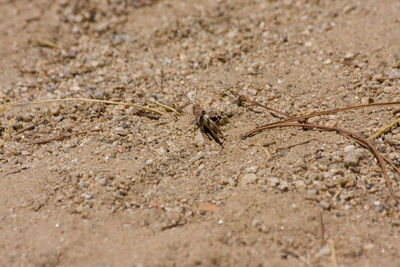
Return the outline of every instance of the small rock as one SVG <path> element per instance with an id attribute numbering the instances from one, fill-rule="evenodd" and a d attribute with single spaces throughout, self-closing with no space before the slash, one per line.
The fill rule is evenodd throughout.
<path id="1" fill-rule="evenodd" d="M 374 75 L 372 79 L 372 80 L 380 82 L 384 81 L 383 75 L 380 73 L 375 75 Z"/>
<path id="2" fill-rule="evenodd" d="M 344 59 L 348 59 L 346 60 L 352 59 L 356 56 L 354 55 L 356 54 L 349 52 L 344 55 Z"/>
<path id="3" fill-rule="evenodd" d="M 329 255 L 331 252 L 331 250 L 328 244 L 324 246 L 319 250 L 318 255 L 320 256 Z"/>
<path id="4" fill-rule="evenodd" d="M 256 166 L 252 166 L 250 167 L 245 169 L 244 172 L 245 173 L 256 173 L 258 169 L 258 167 Z"/>
<path id="5" fill-rule="evenodd" d="M 400 70 L 398 69 L 391 69 L 387 74 L 388 79 L 392 80 L 399 79 L 400 79 Z"/>
<path id="6" fill-rule="evenodd" d="M 108 184 L 109 180 L 109 178 L 107 177 L 102 177 L 98 179 L 96 179 L 98 184 L 102 186 L 106 186 Z"/>
<path id="7" fill-rule="evenodd" d="M 279 185 L 280 182 L 278 178 L 274 177 L 272 177 L 268 179 L 268 183 L 273 187 L 277 187 L 275 186 Z"/>
<path id="8" fill-rule="evenodd" d="M 32 209 L 36 212 L 40 210 L 41 207 L 43 207 L 43 203 L 41 201 L 35 200 L 37 201 L 34 201 L 32 205 Z"/>
<path id="9" fill-rule="evenodd" d="M 349 148 L 352 146 L 349 146 L 345 148 L 344 165 L 346 167 L 354 167 L 358 165 L 360 160 L 362 156 L 362 150 L 360 149 Z"/>
<path id="10" fill-rule="evenodd" d="M 351 205 L 345 204 L 344 207 L 345 210 L 350 210 L 352 206 Z"/>
<path id="11" fill-rule="evenodd" d="M 205 142 L 203 135 L 199 129 L 197 132 L 196 130 L 196 134 L 194 139 L 194 143 L 198 146 L 203 146 Z"/>
<path id="12" fill-rule="evenodd" d="M 370 243 L 369 243 L 365 245 L 364 248 L 366 250 L 372 250 L 374 248 L 374 244 Z"/>
<path id="13" fill-rule="evenodd" d="M 344 152 L 347 153 L 351 152 L 351 151 L 355 150 L 356 147 L 353 145 L 348 145 L 350 146 L 346 146 L 344 149 Z"/>
<path id="14" fill-rule="evenodd" d="M 330 208 L 330 204 L 328 202 L 322 200 L 319 202 L 320 208 L 321 206 L 324 210 L 328 210 Z"/>
<path id="15" fill-rule="evenodd" d="M 83 197 L 87 200 L 89 200 L 93 198 L 93 194 L 84 194 Z"/>
<path id="16" fill-rule="evenodd" d="M 307 47 L 312 47 L 313 45 L 314 44 L 310 41 L 308 41 L 304 44 L 306 48 Z"/>
<path id="17" fill-rule="evenodd" d="M 244 175 L 243 174 L 243 178 L 242 176 L 240 183 L 244 185 L 245 184 L 251 184 L 257 181 L 258 179 L 257 175 L 253 173 L 248 173 Z"/>
<path id="18" fill-rule="evenodd" d="M 306 186 L 305 182 L 301 180 L 297 180 L 294 182 L 295 188 L 300 189 L 304 189 Z"/>
<path id="19" fill-rule="evenodd" d="M 374 206 L 380 206 L 381 204 L 379 200 L 373 202 Z"/>
<path id="20" fill-rule="evenodd" d="M 281 191 L 287 191 L 289 186 L 288 183 L 289 182 L 284 181 L 280 182 L 280 183 L 278 187 Z"/>

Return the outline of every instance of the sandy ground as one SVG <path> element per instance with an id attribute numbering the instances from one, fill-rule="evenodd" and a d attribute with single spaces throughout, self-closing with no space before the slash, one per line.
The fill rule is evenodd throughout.
<path id="1" fill-rule="evenodd" d="M 237 96 L 242 95 L 293 116 L 347 106 L 400 100 L 400 2 L 385 0 L 194 1 L 109 0 L 89 1 L 1 0 L 0 5 L 0 142 L 0 266 L 379 266 L 400 266 L 400 206 L 391 198 L 377 162 L 370 152 L 336 132 L 288 128 L 265 131 L 245 140 L 240 137 L 254 127 L 280 119 L 259 106 L 239 105 Z M 368 136 L 398 118 L 399 106 L 345 112 L 312 118 L 310 122 L 341 127 Z M 373 141 L 376 147 L 396 164 L 400 165 L 400 128 L 395 128 Z M 198 129 L 199 115 L 192 112 L 194 104 L 199 104 L 222 132 L 221 145 Z M 153 108 L 155 112 L 138 107 L 76 101 L 8 106 L 4 104 L 62 98 L 94 99 L 128 103 Z M 389 174 L 396 192 L 400 190 L 399 179 L 390 170 Z M 174 109 L 163 108 L 159 103 Z"/>

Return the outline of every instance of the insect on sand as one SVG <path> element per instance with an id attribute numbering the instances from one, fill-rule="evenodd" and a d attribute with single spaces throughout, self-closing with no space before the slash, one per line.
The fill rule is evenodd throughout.
<path id="1" fill-rule="evenodd" d="M 223 147 L 223 143 L 222 143 L 221 139 L 223 139 L 223 135 L 222 132 L 216 124 L 206 112 L 199 104 L 195 103 L 193 106 L 193 114 L 196 118 L 196 125 L 200 130 L 201 132 L 205 134 L 211 138 L 217 143 Z"/>

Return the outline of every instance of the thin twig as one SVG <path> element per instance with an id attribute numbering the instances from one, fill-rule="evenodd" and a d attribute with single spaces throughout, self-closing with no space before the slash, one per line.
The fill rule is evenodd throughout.
<path id="1" fill-rule="evenodd" d="M 155 101 L 156 104 L 163 107 L 164 108 L 175 113 L 179 114 L 181 112 L 179 112 L 175 109 L 169 106 L 164 104 L 157 101 Z"/>
<path id="2" fill-rule="evenodd" d="M 400 125 L 400 119 L 397 120 L 385 126 L 379 130 L 374 134 L 368 137 L 368 140 L 373 140 L 379 137 L 387 132 L 393 127 L 398 125 L 399 123 Z"/>
<path id="3" fill-rule="evenodd" d="M 38 122 L 26 127 L 19 130 L 19 132 L 18 130 L 16 134 L 20 134 L 33 129 L 38 126 L 42 124 L 44 124 L 48 121 L 47 120 L 43 120 L 40 122 Z"/>
<path id="4" fill-rule="evenodd" d="M 319 218 L 320 230 L 321 243 L 321 247 L 324 246 L 325 242 L 325 231 L 323 221 L 323 214 L 321 210 L 319 210 L 318 217 Z"/>
<path id="5" fill-rule="evenodd" d="M 331 239 L 329 239 L 329 243 L 331 248 L 331 254 L 333 265 L 334 267 L 338 267 L 337 259 L 336 254 L 336 252 L 333 240 Z"/>
<path id="6" fill-rule="evenodd" d="M 266 161 L 267 159 L 267 161 L 271 159 L 271 155 L 267 148 L 263 146 L 260 145 L 261 149 L 266 153 L 267 157 Z"/>
<path id="7" fill-rule="evenodd" d="M 277 152 L 283 150 L 290 149 L 294 147 L 306 144 L 312 142 L 310 141 L 315 141 L 318 139 L 312 139 L 302 142 L 290 145 L 284 147 L 280 147 L 276 148 L 276 150 Z"/>
<path id="8" fill-rule="evenodd" d="M 167 113 L 156 109 L 145 106 L 138 105 L 133 103 L 118 102 L 106 100 L 93 99 L 79 98 L 64 98 L 62 99 L 51 99 L 28 102 L 25 102 L 9 104 L 6 104 L 2 107 L 4 108 L 7 106 L 18 106 L 34 104 L 39 104 L 53 102 L 65 102 L 69 101 L 82 102 L 91 102 L 108 104 L 115 105 L 130 106 L 150 112 L 156 113 L 160 115 L 163 115 Z"/>
<path id="9" fill-rule="evenodd" d="M 324 111 L 308 114 L 301 116 L 297 117 L 293 117 L 285 120 L 271 123 L 261 126 L 262 127 L 271 126 L 280 123 L 285 122 L 290 123 L 288 122 L 303 121 L 312 117 L 325 115 L 337 113 L 347 111 L 362 109 L 367 108 L 373 108 L 387 106 L 391 106 L 400 105 L 400 101 L 396 101 L 398 102 L 375 103 L 370 104 L 341 108 Z M 285 114 L 288 118 L 290 116 L 286 114 Z"/>
<path id="10" fill-rule="evenodd" d="M 60 49 L 60 47 L 56 44 L 48 40 L 42 39 L 34 39 L 30 40 L 37 43 L 36 44 L 40 47 L 51 48 Z"/>
<path id="11" fill-rule="evenodd" d="M 31 125 L 26 127 L 21 129 L 22 130 L 17 131 L 16 135 L 17 134 L 20 134 L 26 131 L 34 129 L 35 127 L 39 125 L 40 124 L 33 124 Z"/>
<path id="12" fill-rule="evenodd" d="M 259 103 L 255 101 L 251 100 L 248 98 L 242 95 L 240 96 L 239 97 L 239 102 L 241 102 L 245 101 L 253 105 L 262 107 L 268 110 L 279 114 L 284 116 L 288 118 L 296 118 L 286 113 L 272 108 Z"/>
<path id="13" fill-rule="evenodd" d="M 42 140 L 34 141 L 33 140 L 32 144 L 45 144 L 50 143 L 54 141 L 61 141 L 68 138 L 79 135 L 85 134 L 91 132 L 101 131 L 101 129 L 95 129 L 93 130 L 92 130 L 76 132 L 64 135 L 52 138 Z"/>

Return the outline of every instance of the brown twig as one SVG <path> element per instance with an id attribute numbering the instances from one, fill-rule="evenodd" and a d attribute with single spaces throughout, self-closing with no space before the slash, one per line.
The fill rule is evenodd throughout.
<path id="1" fill-rule="evenodd" d="M 374 155 L 376 157 L 381 169 L 387 185 L 391 195 L 397 203 L 400 203 L 399 198 L 395 194 L 390 182 L 389 176 L 388 176 L 383 157 L 382 157 L 378 151 L 372 144 L 370 141 L 358 134 L 342 128 L 321 125 L 317 124 L 309 123 L 303 123 L 287 122 L 290 120 L 285 120 L 285 121 L 272 124 L 265 125 L 254 129 L 246 133 L 242 138 L 244 139 L 251 136 L 255 135 L 255 134 L 267 129 L 279 128 L 284 127 L 303 127 L 312 129 L 317 128 L 329 131 L 335 131 L 341 133 L 345 136 L 357 141 L 357 143 L 363 143 L 365 147 L 367 147 Z"/>
<path id="2" fill-rule="evenodd" d="M 323 214 L 321 210 L 319 210 L 318 216 L 320 227 L 320 231 L 321 243 L 321 247 L 324 246 L 325 242 L 325 231 L 323 221 Z"/>
<path id="3" fill-rule="evenodd" d="M 94 132 L 101 131 L 101 129 L 95 129 L 93 130 L 92 130 L 76 132 L 64 135 L 52 138 L 42 140 L 34 141 L 33 140 L 32 144 L 45 144 L 50 143 L 54 141 L 61 141 L 67 138 L 68 138 L 79 135 L 85 134 L 90 132 Z"/>
<path id="4" fill-rule="evenodd" d="M 21 129 L 22 130 L 17 131 L 16 135 L 17 134 L 20 134 L 26 131 L 34 129 L 38 124 L 34 124 L 32 125 L 31 125 Z"/>
<path id="5" fill-rule="evenodd" d="M 38 126 L 42 124 L 44 124 L 48 121 L 44 120 L 43 121 L 35 123 L 31 125 L 21 129 L 19 131 L 18 130 L 16 134 L 20 134 L 26 131 L 32 130 L 33 129 Z"/>
<path id="6" fill-rule="evenodd" d="M 347 111 L 362 109 L 367 108 L 373 108 L 385 106 L 391 106 L 400 105 L 400 101 L 396 101 L 398 102 L 377 103 L 363 105 L 348 107 L 335 109 L 324 111 L 308 114 L 302 116 L 296 117 L 292 117 L 284 113 L 279 113 L 289 118 L 283 121 L 280 121 L 271 123 L 261 126 L 262 127 L 270 126 L 281 123 L 286 122 L 286 123 L 300 121 L 300 122 L 312 117 L 325 115 L 337 113 Z"/>
<path id="7" fill-rule="evenodd" d="M 296 118 L 286 113 L 272 108 L 259 103 L 255 101 L 251 100 L 248 98 L 242 95 L 238 98 L 239 103 L 246 102 L 250 103 L 252 105 L 259 106 L 264 108 L 275 113 L 277 113 L 284 116 L 288 118 Z"/>
<path id="8" fill-rule="evenodd" d="M 282 150 L 289 149 L 293 148 L 294 147 L 310 143 L 311 141 L 315 141 L 318 139 L 314 139 L 315 138 L 302 142 L 290 145 L 284 147 L 280 147 L 276 148 L 276 150 L 277 152 Z"/>

